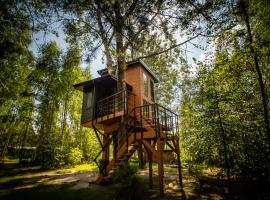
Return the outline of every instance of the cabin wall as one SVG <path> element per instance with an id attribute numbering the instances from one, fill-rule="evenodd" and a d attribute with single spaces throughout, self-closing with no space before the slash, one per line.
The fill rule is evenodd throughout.
<path id="1" fill-rule="evenodd" d="M 141 65 L 137 64 L 135 65 L 137 66 L 131 66 L 127 68 L 126 75 L 126 79 L 125 77 L 126 82 L 132 86 L 133 87 L 133 91 L 132 92 L 136 95 L 135 102 L 135 106 L 141 106 L 143 105 L 143 101 L 144 99 L 149 103 L 154 103 L 155 101 L 151 94 L 151 81 L 154 85 L 154 81 L 150 73 L 144 69 Z M 143 73 L 145 73 L 148 78 L 148 94 L 146 97 L 144 94 L 144 88 Z"/>
<path id="2" fill-rule="evenodd" d="M 126 72 L 126 75 L 125 80 L 128 84 L 132 86 L 132 94 L 133 92 L 136 96 L 135 97 L 135 107 L 140 106 L 141 106 L 141 69 L 140 65 L 136 65 L 136 66 L 129 67 Z M 130 101 L 133 97 L 130 97 L 129 100 Z M 134 100 L 131 101 L 134 102 Z"/>

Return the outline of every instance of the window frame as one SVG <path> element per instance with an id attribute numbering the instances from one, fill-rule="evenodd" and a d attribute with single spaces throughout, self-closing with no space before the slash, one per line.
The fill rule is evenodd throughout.
<path id="1" fill-rule="evenodd" d="M 151 98 L 154 102 L 155 98 L 155 93 L 154 88 L 154 84 L 153 80 L 150 80 L 150 90 Z"/>
<path id="2" fill-rule="evenodd" d="M 85 92 L 85 97 L 86 95 L 85 100 L 85 109 L 89 109 L 92 108 L 93 104 L 93 92 L 91 91 L 87 92 Z"/>
<path id="3" fill-rule="evenodd" d="M 148 97 L 149 95 L 149 78 L 145 72 L 143 72 L 143 93 L 145 97 Z"/>

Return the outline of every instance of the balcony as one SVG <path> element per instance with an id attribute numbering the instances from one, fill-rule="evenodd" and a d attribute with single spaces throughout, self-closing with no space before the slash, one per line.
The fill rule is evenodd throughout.
<path id="1" fill-rule="evenodd" d="M 126 114 L 135 107 L 135 95 L 129 91 L 125 90 L 121 90 L 123 91 L 118 92 L 99 101 L 95 103 L 92 109 L 94 110 L 90 111 L 87 111 L 90 113 L 92 111 L 93 115 L 92 119 L 88 118 L 89 114 L 85 111 L 83 115 L 82 116 L 82 123 L 84 126 L 91 127 L 90 123 L 94 122 L 95 123 L 100 123 L 104 121 L 110 120 Z"/>

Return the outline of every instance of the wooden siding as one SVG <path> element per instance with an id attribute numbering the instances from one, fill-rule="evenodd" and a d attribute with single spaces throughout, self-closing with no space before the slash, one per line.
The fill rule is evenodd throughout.
<path id="1" fill-rule="evenodd" d="M 132 92 L 136 95 L 135 98 L 135 107 L 140 106 L 141 106 L 141 84 L 142 80 L 141 73 L 141 69 L 140 65 L 137 65 L 133 67 L 127 69 L 126 74 L 125 81 L 133 87 L 133 91 Z"/>

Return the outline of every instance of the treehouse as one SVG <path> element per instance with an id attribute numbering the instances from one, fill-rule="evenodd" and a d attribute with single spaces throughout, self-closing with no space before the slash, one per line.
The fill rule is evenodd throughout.
<path id="1" fill-rule="evenodd" d="M 172 111 L 156 103 L 155 98 L 154 84 L 159 81 L 155 74 L 141 61 L 133 61 L 127 63 L 124 80 L 126 84 L 126 89 L 119 91 L 117 89 L 117 77 L 112 75 L 105 69 L 98 71 L 100 77 L 81 83 L 74 85 L 75 89 L 79 90 L 83 92 L 83 100 L 81 120 L 82 126 L 94 129 L 97 138 L 101 146 L 101 150 L 94 160 L 98 166 L 100 174 L 96 182 L 101 183 L 109 181 L 115 172 L 128 162 L 129 158 L 137 151 L 141 168 L 143 161 L 143 152 L 147 152 L 147 159 L 149 163 L 149 184 L 152 188 L 152 162 L 157 160 L 158 166 L 160 192 L 163 196 L 163 179 L 164 175 L 163 164 L 164 156 L 168 154 L 168 151 L 176 153 L 180 185 L 182 185 L 180 162 L 180 152 L 178 132 L 178 116 Z"/>

